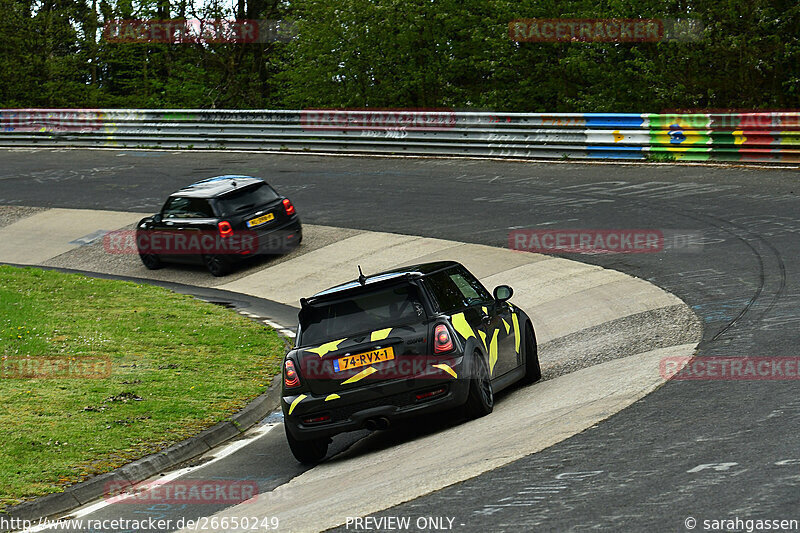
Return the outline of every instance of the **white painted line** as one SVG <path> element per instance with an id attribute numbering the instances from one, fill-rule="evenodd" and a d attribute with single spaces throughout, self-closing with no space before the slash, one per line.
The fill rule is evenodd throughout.
<path id="1" fill-rule="evenodd" d="M 710 469 L 716 471 L 726 471 L 733 467 L 739 464 L 735 462 L 722 462 L 720 463 L 715 463 L 701 464 L 687 471 L 687 473 L 695 473 Z"/>
<path id="2" fill-rule="evenodd" d="M 250 438 L 235 441 L 218 450 L 211 450 L 206 453 L 213 453 L 214 459 L 199 465 L 183 468 L 157 478 L 159 482 L 158 486 L 155 485 L 151 488 L 143 491 L 139 494 L 144 494 L 155 488 L 185 475 L 202 469 L 229 456 L 261 438 L 274 428 L 278 424 L 265 424 L 254 431 L 246 433 Z M 113 503 L 103 499 L 101 500 L 68 514 L 63 518 L 81 518 L 113 504 Z M 51 522 L 49 524 L 38 526 L 24 530 L 22 533 L 34 533 L 45 530 L 52 529 L 60 529 Z M 147 480 L 136 484 L 146 486 Z"/>

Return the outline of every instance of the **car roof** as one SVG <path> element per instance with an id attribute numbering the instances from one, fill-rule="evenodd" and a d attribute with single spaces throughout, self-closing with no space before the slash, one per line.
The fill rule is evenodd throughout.
<path id="1" fill-rule="evenodd" d="M 317 299 L 326 299 L 331 296 L 343 296 L 343 293 L 358 293 L 361 289 L 368 290 L 374 289 L 376 285 L 384 284 L 403 277 L 410 278 L 421 278 L 454 266 L 461 266 L 460 263 L 453 261 L 438 261 L 401 267 L 366 276 L 363 285 L 356 279 L 327 289 L 317 293 L 305 301 L 311 303 Z"/>
<path id="2" fill-rule="evenodd" d="M 172 196 L 202 198 L 214 198 L 222 196 L 245 187 L 260 183 L 266 183 L 263 179 L 251 176 L 237 175 L 223 175 L 204 179 L 184 187 L 172 194 Z"/>

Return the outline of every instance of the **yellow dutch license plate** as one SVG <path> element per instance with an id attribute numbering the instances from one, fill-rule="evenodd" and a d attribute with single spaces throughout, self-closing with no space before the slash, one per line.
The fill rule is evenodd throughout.
<path id="1" fill-rule="evenodd" d="M 348 356 L 340 358 L 334 361 L 334 370 L 338 372 L 381 362 L 392 360 L 394 359 L 394 354 L 392 346 L 381 349 Z"/>
<path id="2" fill-rule="evenodd" d="M 247 224 L 248 228 L 252 228 L 252 227 L 260 225 L 269 221 L 273 220 L 275 217 L 273 213 L 269 213 L 264 215 L 248 221 Z"/>

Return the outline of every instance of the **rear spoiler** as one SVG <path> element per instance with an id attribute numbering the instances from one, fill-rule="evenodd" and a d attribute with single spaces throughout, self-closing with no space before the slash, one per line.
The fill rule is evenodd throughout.
<path id="1" fill-rule="evenodd" d="M 382 279 L 371 280 L 367 278 L 366 282 L 363 286 L 357 281 L 350 282 L 345 285 L 353 284 L 352 286 L 310 297 L 300 299 L 301 308 L 305 308 L 311 306 L 321 303 L 326 303 L 348 298 L 348 297 L 362 293 L 369 292 L 386 286 L 390 286 L 399 282 L 422 278 L 423 274 L 416 272 L 413 273 L 409 272 L 403 274 Z"/>

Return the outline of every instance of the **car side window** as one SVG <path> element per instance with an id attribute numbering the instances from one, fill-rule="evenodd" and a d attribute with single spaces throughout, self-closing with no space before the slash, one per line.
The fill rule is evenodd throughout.
<path id="1" fill-rule="evenodd" d="M 450 270 L 429 275 L 426 279 L 426 283 L 438 305 L 440 311 L 447 312 L 455 310 L 464 307 L 463 295 L 449 275 Z"/>
<path id="2" fill-rule="evenodd" d="M 474 305 L 491 302 L 493 298 L 476 278 L 463 268 L 453 268 L 434 274 L 427 277 L 428 286 L 438 304 L 440 311 L 447 312 Z"/>
<path id="3" fill-rule="evenodd" d="M 465 297 L 478 299 L 482 302 L 490 302 L 494 299 L 489 292 L 483 286 L 472 274 L 465 269 L 461 268 L 455 274 L 451 274 L 451 277 L 465 296 Z"/>
<path id="4" fill-rule="evenodd" d="M 169 199 L 164 208 L 163 213 L 164 218 L 213 218 L 214 216 L 211 207 L 206 199 L 196 198 L 173 197 Z"/>

